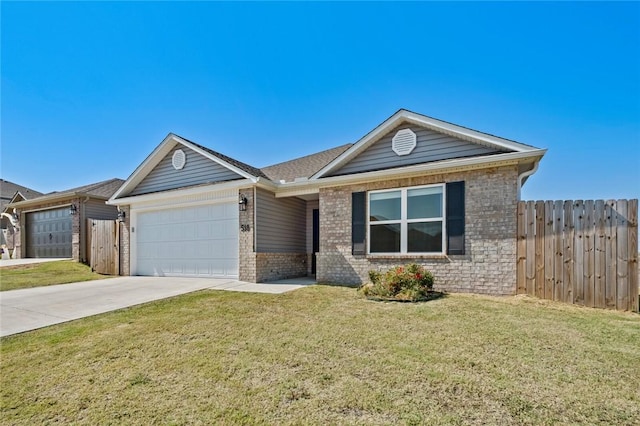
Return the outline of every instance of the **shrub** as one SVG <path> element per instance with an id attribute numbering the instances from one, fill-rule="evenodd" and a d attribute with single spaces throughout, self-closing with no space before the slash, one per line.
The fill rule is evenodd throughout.
<path id="1" fill-rule="evenodd" d="M 385 299 L 404 300 L 413 301 L 425 299 L 433 289 L 433 275 L 422 266 L 415 264 L 410 264 L 402 266 L 394 267 L 383 273 L 376 271 L 370 271 L 369 274 L 370 283 L 364 285 L 360 289 L 365 296 Z"/>

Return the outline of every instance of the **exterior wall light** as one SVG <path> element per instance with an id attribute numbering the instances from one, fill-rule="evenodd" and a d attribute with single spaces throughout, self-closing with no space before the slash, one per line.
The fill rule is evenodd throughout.
<path id="1" fill-rule="evenodd" d="M 119 211 L 118 210 L 117 219 L 119 222 L 123 222 L 125 219 L 126 215 L 125 211 Z"/>
<path id="2" fill-rule="evenodd" d="M 246 211 L 247 209 L 248 200 L 244 194 L 240 194 L 239 197 L 239 211 Z"/>
<path id="3" fill-rule="evenodd" d="M 76 208 L 75 204 L 71 204 L 69 208 L 69 214 L 71 215 L 75 215 L 77 212 L 77 206 Z"/>

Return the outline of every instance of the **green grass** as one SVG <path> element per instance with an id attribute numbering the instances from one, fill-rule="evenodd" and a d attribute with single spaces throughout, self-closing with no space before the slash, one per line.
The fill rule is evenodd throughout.
<path id="1" fill-rule="evenodd" d="M 344 424 L 600 424 L 633 425 L 640 419 L 640 315 L 576 307 L 520 297 L 506 298 L 454 295 L 425 303 L 374 302 L 358 297 L 354 289 L 316 285 L 279 296 L 218 291 L 204 291 L 1 339 L 0 410 L 2 424 Z"/>
<path id="2" fill-rule="evenodd" d="M 92 272 L 89 266 L 69 260 L 70 261 L 59 261 L 0 268 L 0 291 L 12 290 L 17 289 L 52 285 L 109 278 L 110 276 L 102 275 Z"/>

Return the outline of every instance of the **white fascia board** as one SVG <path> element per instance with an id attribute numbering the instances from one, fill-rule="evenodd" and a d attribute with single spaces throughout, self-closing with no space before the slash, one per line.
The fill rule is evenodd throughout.
<path id="1" fill-rule="evenodd" d="M 466 140 L 501 149 L 506 149 L 517 152 L 527 152 L 538 151 L 539 149 L 505 139 L 469 129 L 409 111 L 405 110 L 400 110 L 362 138 L 342 154 L 311 177 L 310 180 L 318 179 L 330 172 L 342 166 L 352 159 L 358 154 L 363 151 L 396 126 L 405 121 Z"/>
<path id="2" fill-rule="evenodd" d="M 215 192 L 233 189 L 247 188 L 255 183 L 249 179 L 233 181 L 218 184 L 204 185 L 183 189 L 177 189 L 133 196 L 116 199 L 109 199 L 106 204 L 119 206 L 122 205 L 132 205 L 142 203 L 148 203 L 162 201 L 191 196 L 195 196 L 211 192 Z"/>
<path id="3" fill-rule="evenodd" d="M 254 183 L 256 182 L 258 177 L 254 176 L 247 172 L 229 163 L 206 151 L 179 137 L 174 135 L 174 138 L 180 143 L 211 160 L 243 177 L 250 180 Z"/>
<path id="4" fill-rule="evenodd" d="M 16 208 L 22 209 L 26 207 L 59 201 L 69 199 L 88 196 L 88 194 L 81 192 L 62 192 L 64 193 L 47 195 L 27 200 L 24 200 L 7 204 L 6 208 L 7 207 Z M 57 206 L 52 206 L 53 209 Z M 93 198 L 97 198 L 92 196 L 91 196 Z"/>
<path id="5" fill-rule="evenodd" d="M 276 192 L 281 185 L 282 184 L 277 184 L 269 180 L 259 177 L 258 177 L 255 182 L 257 187 L 268 190 L 272 192 Z"/>
<path id="6" fill-rule="evenodd" d="M 546 152 L 546 149 L 531 151 L 488 155 L 488 156 L 446 160 L 431 163 L 427 163 L 397 168 L 339 176 L 329 177 L 306 182 L 294 182 L 278 185 L 277 198 L 284 197 L 318 193 L 320 187 L 331 187 L 396 178 L 412 177 L 418 175 L 426 175 L 440 173 L 446 173 L 473 170 L 530 162 L 538 162 Z"/>
<path id="7" fill-rule="evenodd" d="M 454 136 L 467 138 L 469 140 L 482 143 L 501 148 L 507 149 L 518 152 L 537 150 L 537 149 L 517 142 L 484 133 L 445 122 L 413 112 L 405 111 L 404 117 L 409 121 L 416 124 L 431 128 L 437 131 L 442 131 Z"/>
<path id="8" fill-rule="evenodd" d="M 170 133 L 145 159 L 134 171 L 116 192 L 112 196 L 109 201 L 117 199 L 121 194 L 135 188 L 155 167 L 171 150 L 178 142 L 173 134 Z"/>

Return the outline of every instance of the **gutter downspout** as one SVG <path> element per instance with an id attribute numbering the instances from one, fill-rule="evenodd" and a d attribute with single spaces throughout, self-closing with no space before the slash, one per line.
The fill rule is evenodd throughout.
<path id="1" fill-rule="evenodd" d="M 517 183 L 517 196 L 519 202 L 521 199 L 521 190 L 523 183 L 524 179 L 534 174 L 538 169 L 540 160 L 538 160 L 534 162 L 533 166 L 530 170 L 523 172 L 518 176 Z"/>

